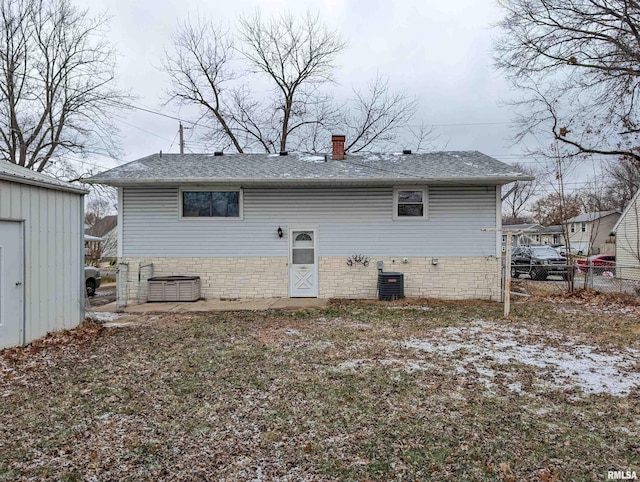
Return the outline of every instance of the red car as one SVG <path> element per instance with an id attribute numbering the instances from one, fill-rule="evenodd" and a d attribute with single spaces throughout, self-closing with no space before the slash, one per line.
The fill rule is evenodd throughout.
<path id="1" fill-rule="evenodd" d="M 607 254 L 599 254 L 597 255 L 593 255 L 587 258 L 579 259 L 576 262 L 577 266 L 580 271 L 585 272 L 591 268 L 595 274 L 600 274 L 607 272 L 615 273 L 615 256 Z"/>

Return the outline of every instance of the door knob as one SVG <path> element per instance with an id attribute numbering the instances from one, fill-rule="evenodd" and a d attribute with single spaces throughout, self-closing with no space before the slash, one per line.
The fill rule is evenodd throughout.
<path id="1" fill-rule="evenodd" d="M 17 286 L 21 286 L 22 284 L 22 282 L 20 281 L 16 281 L 15 284 Z"/>

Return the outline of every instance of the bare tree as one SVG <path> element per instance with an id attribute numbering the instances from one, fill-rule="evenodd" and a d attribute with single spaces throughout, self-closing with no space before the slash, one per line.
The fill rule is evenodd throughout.
<path id="1" fill-rule="evenodd" d="M 511 185 L 504 186 L 502 199 L 505 210 L 503 216 L 508 219 L 516 220 L 521 218 L 531 202 L 539 193 L 540 182 L 537 178 L 538 173 L 535 168 L 516 162 L 511 165 L 518 171 L 534 177 L 534 180 L 522 182 L 518 181 Z"/>
<path id="2" fill-rule="evenodd" d="M 242 44 L 239 48 L 255 73 L 264 74 L 276 87 L 271 109 L 277 114 L 278 124 L 281 128 L 279 134 L 279 151 L 287 150 L 287 140 L 293 132 L 305 125 L 319 122 L 308 110 L 310 100 L 318 86 L 333 80 L 336 57 L 346 46 L 337 33 L 326 28 L 317 16 L 308 13 L 301 19 L 297 19 L 291 14 L 285 14 L 270 20 L 264 20 L 258 11 L 251 17 L 241 17 L 239 21 Z"/>
<path id="3" fill-rule="evenodd" d="M 605 196 L 610 209 L 617 209 L 622 211 L 640 189 L 640 168 L 630 158 L 621 158 L 609 162 L 605 168 L 606 183 L 605 188 Z"/>
<path id="4" fill-rule="evenodd" d="M 574 194 L 562 194 L 554 192 L 538 199 L 532 204 L 532 211 L 536 220 L 541 224 L 546 226 L 553 225 L 563 225 L 567 220 L 580 214 L 581 210 L 581 205 L 578 196 Z"/>
<path id="5" fill-rule="evenodd" d="M 232 126 L 231 113 L 223 99 L 228 86 L 232 96 L 234 94 L 231 84 L 236 77 L 233 67 L 235 49 L 232 38 L 220 27 L 216 27 L 212 23 L 198 18 L 195 22 L 187 21 L 181 24 L 172 38 L 174 53 L 166 51 L 163 68 L 170 78 L 172 86 L 168 93 L 171 100 L 175 100 L 184 105 L 197 105 L 200 109 L 202 117 L 210 118 L 212 128 L 209 133 L 209 140 L 219 144 L 229 141 L 238 152 L 243 152 L 242 143 Z"/>
<path id="6" fill-rule="evenodd" d="M 640 90 L 640 70 L 638 64 L 640 57 L 640 4 L 632 0 L 499 0 L 506 17 L 498 24 L 504 34 L 495 44 L 496 65 L 511 79 L 515 86 L 525 89 L 528 95 L 516 104 L 527 112 L 520 120 L 523 133 L 543 127 L 550 130 L 555 139 L 576 152 L 622 156 L 626 156 L 640 163 L 640 152 L 637 148 L 640 130 L 637 101 Z"/>
<path id="7" fill-rule="evenodd" d="M 416 126 L 409 126 L 408 131 L 410 135 L 409 141 L 409 145 L 412 149 L 412 151 L 417 153 L 435 150 L 435 143 L 439 136 L 437 135 L 433 126 L 430 126 L 424 123 L 421 123 Z M 446 150 L 447 142 L 443 142 L 440 150 Z"/>
<path id="8" fill-rule="evenodd" d="M 257 13 L 251 17 L 240 17 L 237 37 L 233 39 L 231 33 L 200 19 L 181 24 L 173 38 L 174 50 L 165 54 L 164 68 L 173 83 L 168 97 L 185 105 L 197 105 L 210 128 L 204 137 L 209 143 L 222 147 L 231 147 L 239 152 L 258 149 L 267 152 L 278 152 L 291 148 L 314 152 L 328 149 L 330 134 L 338 132 L 347 135 L 347 152 L 356 152 L 396 140 L 398 131 L 414 114 L 417 102 L 405 94 L 391 91 L 388 81 L 378 75 L 365 92 L 356 90 L 354 99 L 337 102 L 326 88 L 333 80 L 336 58 L 346 45 L 337 33 L 326 28 L 317 16 L 309 14 L 299 19 L 288 13 L 266 21 Z M 430 133 L 426 129 L 419 141 L 422 148 Z M 255 74 L 260 74 L 267 83 L 261 83 Z M 252 83 L 245 82 L 250 75 Z"/>
<path id="9" fill-rule="evenodd" d="M 95 151 L 114 153 L 115 147 L 111 119 L 114 109 L 121 108 L 128 99 L 126 95 L 114 87 L 114 53 L 102 35 L 108 20 L 103 16 L 89 18 L 88 13 L 74 7 L 66 0 L 0 0 L 0 157 L 8 161 L 40 172 L 64 153 L 78 153 L 82 155 Z"/>
<path id="10" fill-rule="evenodd" d="M 390 91 L 388 80 L 378 75 L 374 81 L 370 83 L 366 92 L 355 91 L 355 98 L 345 113 L 344 120 L 347 142 L 345 146 L 345 152 L 357 153 L 364 150 L 368 150 L 381 143 L 393 142 L 399 128 L 405 127 L 408 121 L 414 116 L 417 106 L 417 100 L 410 98 L 406 93 Z"/>
<path id="11" fill-rule="evenodd" d="M 92 230 L 100 221 L 102 219 L 108 215 L 115 214 L 116 210 L 116 191 L 112 188 L 108 187 L 100 191 L 94 191 L 89 194 L 85 210 L 85 217 L 84 221 L 87 229 L 89 229 L 93 235 L 100 236 L 105 233 L 99 232 L 93 232 Z"/>

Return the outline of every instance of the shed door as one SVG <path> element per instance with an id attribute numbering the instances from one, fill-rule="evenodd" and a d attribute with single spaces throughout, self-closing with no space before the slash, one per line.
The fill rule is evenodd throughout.
<path id="1" fill-rule="evenodd" d="M 318 297 L 316 242 L 316 230 L 290 230 L 290 260 L 289 267 L 290 297 Z"/>
<path id="2" fill-rule="evenodd" d="M 23 294 L 24 270 L 24 261 L 22 231 L 22 223 L 10 221 L 0 221 L 0 348 L 5 347 L 21 345 L 23 336 L 23 308 L 24 298 Z"/>

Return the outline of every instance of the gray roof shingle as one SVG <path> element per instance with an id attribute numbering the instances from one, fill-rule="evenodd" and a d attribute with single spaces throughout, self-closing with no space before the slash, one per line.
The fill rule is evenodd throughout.
<path id="1" fill-rule="evenodd" d="M 391 182 L 441 182 L 505 184 L 517 180 L 530 180 L 530 177 L 495 159 L 476 151 L 451 151 L 420 154 L 369 154 L 347 155 L 345 159 L 340 161 L 316 154 L 292 153 L 285 156 L 274 154 L 225 154 L 221 157 L 210 154 L 154 154 L 106 171 L 87 179 L 89 183 L 116 185 L 160 183 L 196 183 L 211 182 L 265 185 L 380 184 Z"/>
<path id="2" fill-rule="evenodd" d="M 591 222 L 612 214 L 621 214 L 620 210 L 610 210 L 608 211 L 594 212 L 584 213 L 572 218 L 565 222 L 570 223 Z"/>

